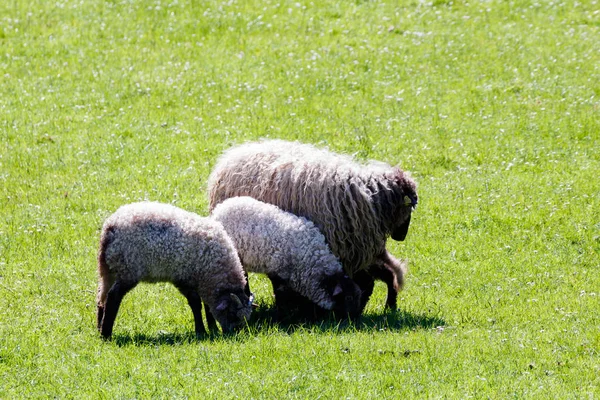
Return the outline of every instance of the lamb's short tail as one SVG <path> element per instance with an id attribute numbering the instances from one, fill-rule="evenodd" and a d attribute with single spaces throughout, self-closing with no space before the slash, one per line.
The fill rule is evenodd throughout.
<path id="1" fill-rule="evenodd" d="M 106 250 L 107 248 L 113 240 L 114 232 L 114 228 L 107 228 L 102 231 L 102 235 L 100 240 L 100 244 L 98 254 L 98 269 L 100 276 L 104 276 L 104 275 L 108 274 L 108 266 L 106 263 Z"/>

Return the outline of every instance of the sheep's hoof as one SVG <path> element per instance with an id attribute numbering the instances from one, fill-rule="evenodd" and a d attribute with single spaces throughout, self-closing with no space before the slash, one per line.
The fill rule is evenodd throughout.
<path id="1" fill-rule="evenodd" d="M 109 331 L 100 329 L 100 333 L 103 340 L 110 340 L 112 335 L 112 330 Z"/>

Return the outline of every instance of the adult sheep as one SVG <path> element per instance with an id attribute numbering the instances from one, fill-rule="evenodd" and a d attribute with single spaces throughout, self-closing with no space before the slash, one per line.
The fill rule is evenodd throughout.
<path id="1" fill-rule="evenodd" d="M 99 284 L 97 298 L 97 327 L 105 339 L 111 336 L 114 322 L 123 297 L 140 282 L 172 282 L 186 298 L 194 316 L 196 334 L 200 335 L 204 330 L 202 319 L 202 301 L 221 325 L 224 332 L 230 331 L 244 323 L 250 317 L 252 298 L 245 293 L 246 278 L 233 243 L 220 223 L 209 218 L 204 218 L 171 205 L 152 202 L 141 202 L 122 206 L 104 222 L 101 236 L 98 257 Z"/>
<path id="2" fill-rule="evenodd" d="M 406 238 L 412 213 L 418 201 L 415 183 L 410 176 L 399 168 L 380 162 L 373 161 L 363 164 L 346 155 L 337 154 L 308 144 L 278 140 L 265 140 L 244 144 L 227 150 L 219 159 L 208 180 L 208 190 L 211 209 L 227 198 L 238 196 L 250 196 L 311 220 L 323 233 L 332 251 L 341 261 L 347 273 L 362 289 L 362 311 L 372 293 L 375 279 L 384 279 L 393 291 L 394 283 L 402 280 L 389 264 L 377 259 L 388 259 L 390 255 L 385 248 L 387 237 L 401 241 Z M 388 297 L 388 306 L 394 309 L 397 292 Z"/>

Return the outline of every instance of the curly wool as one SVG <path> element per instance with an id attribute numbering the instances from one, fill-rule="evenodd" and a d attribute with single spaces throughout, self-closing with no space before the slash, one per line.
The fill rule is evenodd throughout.
<path id="1" fill-rule="evenodd" d="M 358 271 L 368 269 L 377 256 L 385 252 L 386 238 L 410 218 L 411 211 L 417 201 L 416 186 L 413 180 L 402 170 L 384 163 L 372 161 L 366 164 L 360 164 L 351 157 L 334 153 L 306 144 L 275 139 L 245 144 L 230 149 L 221 156 L 208 181 L 209 198 L 211 209 L 227 198 L 245 195 L 276 205 L 284 210 L 310 219 L 324 235 L 334 254 L 339 257 L 347 273 L 351 276 Z"/>
<path id="2" fill-rule="evenodd" d="M 326 291 L 325 281 L 335 276 L 343 275 L 342 265 L 332 253 L 320 231 L 311 221 L 282 210 L 274 205 L 264 203 L 249 197 L 233 197 L 217 205 L 212 212 L 211 217 L 222 223 L 235 245 L 242 263 L 247 271 L 274 275 L 287 282 L 292 289 L 324 308 L 332 309 L 334 305 L 332 295 Z"/>
<path id="3" fill-rule="evenodd" d="M 99 306 L 104 306 L 111 285 L 116 281 L 132 285 L 138 282 L 183 282 L 197 289 L 198 294 L 214 314 L 219 295 L 225 292 L 243 291 L 246 284 L 246 279 L 233 243 L 220 223 L 209 218 L 204 218 L 171 205 L 152 202 L 141 202 L 122 206 L 105 221 L 102 229 L 98 268 L 100 277 L 97 301 Z M 248 318 L 250 310 L 248 306 Z"/>

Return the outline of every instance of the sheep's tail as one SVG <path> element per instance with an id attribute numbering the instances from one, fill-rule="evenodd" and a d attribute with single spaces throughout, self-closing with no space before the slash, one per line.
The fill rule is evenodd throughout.
<path id="1" fill-rule="evenodd" d="M 385 265 L 388 269 L 392 271 L 396 279 L 396 290 L 401 291 L 404 286 L 405 280 L 404 278 L 408 270 L 408 262 L 405 260 L 400 260 L 395 257 L 386 251 L 384 254 L 383 261 Z"/>
<path id="2" fill-rule="evenodd" d="M 114 228 L 106 228 L 102 232 L 98 254 L 98 270 L 101 276 L 102 276 L 108 273 L 108 266 L 106 262 L 106 250 L 107 248 L 113 240 L 114 232 Z"/>

